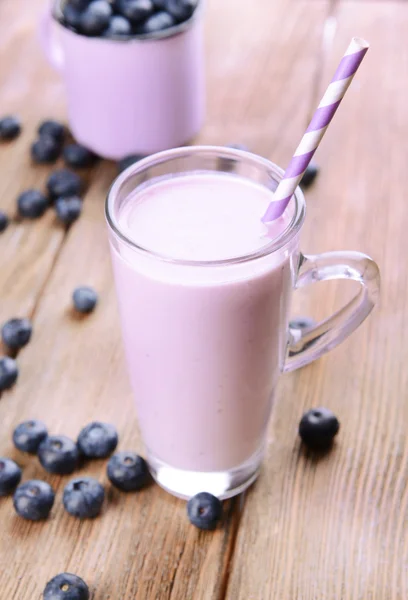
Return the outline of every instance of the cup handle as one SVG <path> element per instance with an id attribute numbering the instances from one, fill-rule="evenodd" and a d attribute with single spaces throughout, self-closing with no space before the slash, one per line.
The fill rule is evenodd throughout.
<path id="1" fill-rule="evenodd" d="M 40 18 L 38 30 L 38 37 L 44 53 L 51 66 L 58 71 L 63 71 L 64 59 L 62 48 L 60 44 L 56 40 L 52 30 L 54 20 L 52 14 L 51 9 L 47 8 L 43 13 Z"/>
<path id="2" fill-rule="evenodd" d="M 315 326 L 303 329 L 289 329 L 289 342 L 286 361 L 283 370 L 287 372 L 302 367 L 318 358 L 338 345 L 354 331 L 364 320 L 372 310 L 378 299 L 380 290 L 380 276 L 377 264 L 367 255 L 357 252 L 330 252 L 318 255 L 300 255 L 299 270 L 295 288 L 300 288 L 315 282 L 337 279 L 345 279 L 359 282 L 361 287 L 356 296 L 342 308 L 327 319 L 319 323 Z"/>

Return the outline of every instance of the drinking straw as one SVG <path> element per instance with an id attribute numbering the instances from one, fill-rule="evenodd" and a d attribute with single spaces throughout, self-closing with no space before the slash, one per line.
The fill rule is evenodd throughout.
<path id="1" fill-rule="evenodd" d="M 350 84 L 368 49 L 369 45 L 366 41 L 360 38 L 354 37 L 340 62 L 332 80 L 325 92 L 322 99 L 285 172 L 283 177 L 274 194 L 274 199 L 269 205 L 262 221 L 266 223 L 274 221 L 283 214 L 292 196 L 327 129 Z"/>

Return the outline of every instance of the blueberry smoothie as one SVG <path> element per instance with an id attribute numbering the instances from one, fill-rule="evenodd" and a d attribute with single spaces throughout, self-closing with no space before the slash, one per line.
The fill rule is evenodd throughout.
<path id="1" fill-rule="evenodd" d="M 172 482 L 161 480 L 159 470 L 168 468 L 174 481 L 184 472 L 189 472 L 190 483 L 197 479 L 197 492 L 203 485 L 203 473 L 221 475 L 242 468 L 254 461 L 260 462 L 276 383 L 285 357 L 288 308 L 293 276 L 293 250 L 285 247 L 274 253 L 262 255 L 262 251 L 288 228 L 291 215 L 286 213 L 268 229 L 260 220 L 274 194 L 265 186 L 234 174 L 213 172 L 195 172 L 149 181 L 134 192 L 123 202 L 118 213 L 118 221 L 123 234 L 144 250 L 139 252 L 125 244 L 112 245 L 113 262 L 128 365 L 141 429 L 150 466 L 159 483 L 172 490 Z M 245 260 L 259 251 L 259 259 Z"/>

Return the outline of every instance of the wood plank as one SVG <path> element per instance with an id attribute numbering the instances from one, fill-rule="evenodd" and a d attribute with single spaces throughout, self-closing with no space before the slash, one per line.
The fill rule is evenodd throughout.
<path id="1" fill-rule="evenodd" d="M 0 507 L 4 543 L 0 544 L 0 559 L 11 566 L 0 575 L 2 591 L 8 599 L 29 600 L 39 597 L 45 581 L 61 570 L 76 572 L 90 583 L 98 599 L 214 599 L 222 597 L 239 514 L 232 503 L 227 503 L 225 524 L 213 534 L 199 532 L 189 525 L 185 512 L 185 503 L 173 498 L 154 486 L 138 494 L 123 495 L 109 489 L 107 504 L 101 518 L 89 523 L 79 523 L 64 514 L 61 505 L 61 492 L 67 478 L 45 477 L 59 490 L 52 519 L 43 524 L 31 525 L 13 517 L 10 499 L 2 501 Z M 120 447 L 143 451 L 124 367 L 103 212 L 104 198 L 114 175 L 113 167 L 99 166 L 86 199 L 83 216 L 70 232 L 34 317 L 35 334 L 32 343 L 20 354 L 21 377 L 15 389 L 4 395 L 0 403 L 0 421 L 5 433 L 25 417 L 45 418 L 51 430 L 75 436 L 83 424 L 95 418 L 115 423 L 121 434 Z M 283 91 L 290 90 L 293 103 L 302 92 L 308 79 L 314 76 L 319 48 L 319 34 L 325 17 L 326 3 L 318 2 L 311 8 L 306 2 L 294 3 L 292 12 L 285 14 L 284 3 L 262 0 L 258 12 L 246 2 L 211 0 L 208 9 L 208 48 L 209 108 L 208 124 L 200 139 L 205 142 L 247 141 L 260 150 L 277 141 L 282 132 L 282 113 L 269 119 L 270 111 L 281 107 Z M 84 319 L 75 319 L 70 311 L 70 298 L 73 288 L 82 283 L 93 285 L 100 293 L 100 304 L 94 314 Z M 26 459 L 13 450 L 5 434 L 1 452 L 15 457 L 26 466 L 23 479 L 45 476 L 34 459 Z M 106 482 L 104 463 L 96 462 L 81 470 Z M 287 137 L 305 120 L 306 104 L 287 127 Z M 268 108 L 257 102 L 257 88 L 268 97 Z M 300 23 L 315 33 L 307 39 Z M 243 65 L 248 79 L 239 86 Z M 268 132 L 261 126 L 263 118 L 268 118 Z M 287 141 L 280 146 L 284 156 Z"/>
<path id="2" fill-rule="evenodd" d="M 255 9 L 252 3 L 224 1 L 217 4 L 212 0 L 208 6 L 214 16 L 207 19 L 207 71 L 211 82 L 208 94 L 208 119 L 199 141 L 215 144 L 243 143 L 252 151 L 283 165 L 289 160 L 309 108 L 312 91 L 310 82 L 315 80 L 320 64 L 317 56 L 321 43 L 322 25 L 329 9 L 329 2 L 318 0 L 311 5 L 304 0 L 257 0 Z"/>
<path id="3" fill-rule="evenodd" d="M 408 220 L 404 196 L 408 181 L 405 152 L 408 123 L 406 104 L 408 85 L 405 74 L 408 64 L 408 47 L 403 41 L 408 24 L 408 6 L 404 3 L 344 3 L 337 8 L 338 28 L 332 49 L 327 58 L 322 85 L 323 90 L 352 35 L 360 35 L 371 41 L 372 46 L 317 155 L 321 168 L 320 178 L 309 194 L 309 211 L 303 237 L 303 247 L 311 252 L 346 248 L 362 249 L 377 259 L 382 270 L 383 288 L 380 307 L 352 338 L 317 363 L 282 379 L 270 428 L 265 467 L 257 486 L 247 494 L 243 516 L 238 533 L 227 598 L 253 600 L 260 598 L 316 600 L 402 600 L 408 597 L 408 444 L 407 440 L 408 406 L 406 401 L 408 346 L 407 280 L 404 258 L 408 250 L 407 228 Z M 338 414 L 342 424 L 338 440 L 331 454 L 321 460 L 314 460 L 300 449 L 296 436 L 298 422 L 304 410 L 319 405 L 328 406 Z M 316 286 L 327 315 L 345 295 L 344 286 L 336 285 L 325 292 L 324 286 Z"/>

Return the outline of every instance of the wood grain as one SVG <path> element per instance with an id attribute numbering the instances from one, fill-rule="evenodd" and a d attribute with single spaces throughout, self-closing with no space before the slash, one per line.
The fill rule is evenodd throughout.
<path id="1" fill-rule="evenodd" d="M 143 451 L 124 366 L 103 214 L 104 197 L 115 174 L 114 165 L 101 164 L 95 172 L 80 221 L 68 232 L 54 267 L 46 246 L 42 252 L 49 262 L 41 271 L 45 285 L 33 290 L 25 267 L 20 270 L 21 289 L 4 291 L 10 312 L 18 305 L 30 307 L 26 296 L 31 294 L 35 305 L 33 341 L 18 357 L 21 373 L 17 387 L 3 395 L 0 404 L 0 421 L 2 425 L 1 453 L 14 457 L 24 466 L 24 479 L 43 476 L 57 489 L 57 501 L 50 520 L 42 524 L 25 523 L 13 514 L 10 499 L 0 499 L 0 518 L 3 534 L 0 543 L 0 563 L 11 565 L 9 570 L 0 570 L 0 597 L 5 599 L 31 600 L 39 598 L 46 580 L 62 570 L 78 573 L 90 583 L 95 600 L 191 599 L 205 600 L 223 598 L 240 514 L 240 499 L 226 504 L 224 525 L 213 534 L 199 532 L 189 525 L 185 512 L 185 504 L 153 486 L 138 494 L 119 494 L 107 485 L 108 496 L 103 515 L 95 521 L 80 523 L 65 514 L 61 506 L 61 490 L 68 479 L 44 475 L 35 458 L 27 458 L 13 449 L 9 436 L 13 427 L 21 420 L 29 417 L 45 419 L 51 431 L 75 437 L 84 424 L 95 418 L 115 423 L 120 431 L 120 447 Z M 256 9 L 246 2 L 212 0 L 208 6 L 207 37 L 209 96 L 209 117 L 200 141 L 207 143 L 247 142 L 255 151 L 267 153 L 274 149 L 277 161 L 289 157 L 298 131 L 305 121 L 309 102 L 298 103 L 299 97 L 305 97 L 308 81 L 314 78 L 319 64 L 320 35 L 327 9 L 326 2 L 316 2 L 312 7 L 306 2 L 260 1 Z M 102 298 L 96 312 L 87 318 L 76 318 L 71 311 L 71 292 L 80 283 L 94 286 Z M 87 464 L 81 471 L 106 482 L 104 461 Z M 44 220 L 34 224 L 33 238 L 48 240 L 50 223 Z M 27 150 L 19 139 L 15 162 Z M 9 16 L 20 19 L 20 12 L 8 4 Z M 0 244 L 7 245 L 10 238 L 2 237 Z M 31 21 L 25 35 L 33 31 Z"/>
<path id="2" fill-rule="evenodd" d="M 347 248 L 362 249 L 374 257 L 382 268 L 383 289 L 380 307 L 352 338 L 323 359 L 297 373 L 283 377 L 272 419 L 265 467 L 259 482 L 247 495 L 239 529 L 227 594 L 228 599 L 256 600 L 260 598 L 315 600 L 403 600 L 408 597 L 408 407 L 406 398 L 408 349 L 407 340 L 407 278 L 404 258 L 408 250 L 407 230 L 408 220 L 404 197 L 408 181 L 406 154 L 408 79 L 402 76 L 408 65 L 408 46 L 402 43 L 408 23 L 408 5 L 404 3 L 345 3 L 336 6 L 337 30 L 332 48 L 325 58 L 321 86 L 323 90 L 352 35 L 360 35 L 371 41 L 372 46 L 317 155 L 321 168 L 319 180 L 308 195 L 308 214 L 303 237 L 303 247 L 311 252 Z M 337 444 L 329 455 L 319 460 L 303 453 L 296 439 L 297 423 L 304 409 L 321 405 L 330 407 L 339 415 L 342 425 Z M 322 307 L 328 314 L 348 292 L 342 284 L 328 288 L 317 286 Z"/>

